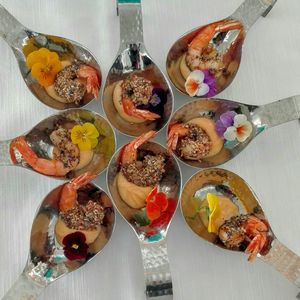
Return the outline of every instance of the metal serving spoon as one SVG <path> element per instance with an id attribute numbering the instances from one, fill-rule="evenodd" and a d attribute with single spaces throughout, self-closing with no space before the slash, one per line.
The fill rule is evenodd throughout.
<path id="1" fill-rule="evenodd" d="M 29 300 L 37 299 L 44 289 L 50 284 L 65 275 L 77 269 L 85 264 L 89 261 L 105 247 L 111 237 L 115 223 L 115 215 L 113 206 L 111 200 L 103 190 L 94 184 L 89 183 L 79 190 L 82 198 L 88 196 L 90 200 L 91 195 L 99 199 L 104 210 L 105 216 L 102 223 L 100 232 L 92 244 L 88 245 L 87 255 L 80 259 L 70 259 L 66 257 L 63 247 L 59 244 L 56 226 L 59 214 L 58 204 L 60 199 L 61 191 L 64 185 L 59 186 L 51 191 L 42 202 L 34 219 L 31 232 L 29 257 L 23 272 L 15 283 L 1 300 L 14 300 L 18 299 Z M 76 233 L 76 229 L 72 231 Z M 86 193 L 84 189 L 88 190 Z"/>
<path id="2" fill-rule="evenodd" d="M 266 16 L 275 4 L 277 0 L 245 0 L 237 10 L 232 15 L 225 19 L 217 22 L 196 28 L 184 35 L 175 42 L 169 51 L 166 64 L 169 77 L 172 82 L 179 91 L 191 96 L 202 97 L 212 97 L 221 92 L 231 84 L 238 70 L 240 64 L 244 39 L 246 34 L 252 25 L 258 20 L 260 16 Z M 186 88 L 187 79 L 192 71 L 197 69 L 203 71 L 202 86 L 207 87 L 202 91 L 192 95 Z"/>
<path id="3" fill-rule="evenodd" d="M 158 131 L 164 127 L 168 121 L 172 113 L 173 105 L 173 94 L 170 86 L 165 76 L 149 55 L 144 45 L 142 15 L 141 0 L 117 0 L 117 9 L 120 20 L 120 47 L 116 58 L 108 74 L 103 93 L 103 98 L 102 102 L 103 108 L 108 119 L 114 127 L 123 133 L 132 136 L 138 136 L 150 130 L 154 130 Z M 163 91 L 164 95 L 158 114 L 162 117 L 153 121 L 146 121 L 142 123 L 134 123 L 124 120 L 117 111 L 113 101 L 114 90 L 118 82 L 125 79 L 131 75 L 135 75 L 143 77 L 151 81 L 152 85 L 159 88 Z"/>
<path id="4" fill-rule="evenodd" d="M 193 119 L 203 117 L 213 120 L 215 123 L 221 119 L 223 114 L 230 111 L 239 114 L 244 114 L 252 126 L 252 131 L 249 137 L 244 142 L 232 141 L 228 141 L 224 140 L 223 148 L 215 155 L 211 157 L 201 159 L 201 161 L 192 160 L 188 160 L 178 156 L 178 154 L 174 151 L 178 158 L 188 165 L 200 168 L 212 167 L 220 165 L 235 157 L 259 134 L 269 128 L 291 121 L 296 120 L 300 118 L 300 96 L 293 96 L 275 102 L 260 106 L 254 105 L 250 105 L 228 100 L 218 99 L 201 99 L 185 104 L 174 113 L 168 128 L 168 133 L 174 123 L 180 123 L 184 124 Z"/>
<path id="5" fill-rule="evenodd" d="M 49 35 L 32 31 L 24 26 L 16 19 L 0 4 L 0 35 L 7 43 L 11 48 L 16 58 L 23 78 L 30 91 L 36 96 L 36 98 L 46 105 L 55 109 L 61 110 L 80 106 L 73 103 L 62 103 L 49 96 L 45 90 L 31 75 L 31 73 L 26 64 L 26 56 L 31 52 L 40 48 L 46 48 L 59 54 L 60 58 L 65 59 L 77 59 L 91 66 L 97 70 L 98 76 L 101 81 L 101 72 L 99 64 L 89 50 L 78 43 L 68 39 L 56 36 Z M 94 99 L 94 96 L 86 93 L 80 105 L 81 107 L 84 106 Z"/>
<path id="6" fill-rule="evenodd" d="M 46 167 L 44 171 L 35 169 L 28 164 L 14 144 L 19 137 L 5 141 L 0 141 L 0 166 L 17 166 L 26 168 L 37 172 L 44 175 L 48 175 L 60 179 L 68 179 L 73 178 L 88 171 L 92 172 L 94 174 L 99 174 L 106 168 L 116 148 L 116 141 L 115 134 L 110 124 L 101 116 L 95 112 L 83 109 L 70 109 L 51 116 L 45 119 L 32 128 L 29 132 L 21 136 L 24 137 L 30 148 L 36 153 L 38 157 L 43 159 L 52 160 L 54 146 L 51 141 L 49 135 L 55 129 L 57 125 L 73 126 L 77 124 L 82 124 L 88 122 L 94 124 L 99 133 L 98 144 L 93 150 L 93 156 L 89 163 L 81 169 L 69 171 L 65 176 L 60 176 L 51 174 L 50 175 Z"/>
<path id="7" fill-rule="evenodd" d="M 250 214 L 255 213 L 264 214 L 257 197 L 249 185 L 239 176 L 229 171 L 222 169 L 214 168 L 200 171 L 192 176 L 187 182 L 184 187 L 181 196 L 181 208 L 183 216 L 187 224 L 199 237 L 224 249 L 225 247 L 215 234 L 208 233 L 207 229 L 202 222 L 196 209 L 194 201 L 194 197 L 205 200 L 207 193 L 212 193 L 229 198 L 238 205 L 240 214 Z M 279 272 L 283 274 L 290 281 L 300 288 L 300 257 L 285 246 L 278 240 L 270 227 L 270 233 L 273 239 L 269 247 L 264 255 L 258 254 L 258 257 L 275 268 Z"/>
<path id="8" fill-rule="evenodd" d="M 123 201 L 118 190 L 117 183 L 117 176 L 120 171 L 120 156 L 124 147 L 120 148 L 114 155 L 111 160 L 109 165 L 106 179 L 108 188 L 114 204 L 121 215 L 132 228 L 136 234 L 138 238 L 141 250 L 143 262 L 146 287 L 146 293 L 147 299 L 155 297 L 162 297 L 158 299 L 173 299 L 172 281 L 167 250 L 166 237 L 169 226 L 176 209 L 181 187 L 181 173 L 178 164 L 174 158 L 168 154 L 167 150 L 158 143 L 151 142 L 147 142 L 138 148 L 142 152 L 146 151 L 156 154 L 163 154 L 166 158 L 165 172 L 162 179 L 159 183 L 159 191 L 165 193 L 168 198 L 172 198 L 174 206 L 169 219 L 165 223 L 163 219 L 157 220 L 150 224 L 145 213 L 145 209 L 135 209 L 131 207 Z M 133 193 L 132 189 L 130 192 Z"/>

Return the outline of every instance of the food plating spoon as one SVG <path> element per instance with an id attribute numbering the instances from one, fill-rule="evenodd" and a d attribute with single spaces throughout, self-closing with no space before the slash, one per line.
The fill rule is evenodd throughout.
<path id="1" fill-rule="evenodd" d="M 65 38 L 36 32 L 25 27 L 0 4 L 0 35 L 7 43 L 11 48 L 16 58 L 23 78 L 30 91 L 36 96 L 36 98 L 46 105 L 59 110 L 75 107 L 81 107 L 87 104 L 96 97 L 91 93 L 85 93 L 85 94 L 79 104 L 71 103 L 64 103 L 56 100 L 47 93 L 46 91 L 32 76 L 26 60 L 30 53 L 41 48 L 45 48 L 53 52 L 56 52 L 62 60 L 76 59 L 94 68 L 98 74 L 98 84 L 95 88 L 95 95 L 99 92 L 101 80 L 101 74 L 100 67 L 95 58 L 90 51 L 78 43 Z"/>
<path id="2" fill-rule="evenodd" d="M 258 20 L 260 16 L 266 16 L 275 4 L 277 0 L 245 0 L 237 10 L 230 16 L 223 20 L 199 27 L 185 34 L 175 42 L 169 51 L 166 64 L 169 77 L 172 82 L 178 90 L 192 97 L 213 97 L 228 87 L 233 80 L 238 70 L 240 64 L 243 44 L 246 34 L 252 25 Z"/>
<path id="3" fill-rule="evenodd" d="M 73 178 L 88 171 L 98 175 L 107 167 L 109 161 L 115 150 L 116 144 L 115 135 L 113 130 L 109 123 L 103 117 L 96 113 L 85 109 L 70 109 L 65 111 L 51 116 L 45 119 L 32 128 L 30 131 L 23 135 L 7 141 L 0 141 L 0 166 L 20 166 L 37 172 L 44 175 L 51 176 L 60 179 L 68 179 Z M 75 137 L 79 138 L 78 142 L 88 141 L 95 142 L 95 147 L 89 150 L 82 150 L 71 140 L 73 129 Z"/>
<path id="4" fill-rule="evenodd" d="M 92 183 L 88 183 L 93 177 L 88 172 L 71 181 L 52 190 L 41 203 L 33 222 L 30 241 L 30 252 L 28 260 L 24 270 L 16 282 L 1 300 L 14 300 L 18 299 L 27 300 L 37 300 L 39 296 L 48 285 L 65 275 L 76 270 L 88 262 L 105 247 L 111 237 L 115 223 L 115 215 L 113 206 L 111 200 L 103 190 Z M 104 218 L 97 225 L 97 229 L 89 230 L 78 230 L 70 229 L 62 219 L 61 215 L 64 188 L 78 192 L 78 201 L 82 201 L 83 203 L 89 199 L 94 198 L 85 206 L 85 210 L 94 203 L 94 212 L 96 203 L 100 204 L 103 209 Z M 75 215 L 76 219 L 81 216 Z"/>
<path id="5" fill-rule="evenodd" d="M 220 165 L 235 157 L 248 146 L 251 141 L 259 134 L 269 128 L 291 121 L 296 120 L 300 118 L 300 96 L 293 96 L 275 102 L 260 106 L 254 105 L 249 105 L 229 100 L 217 99 L 204 99 L 198 100 L 185 104 L 174 113 L 168 127 L 168 141 L 169 149 L 180 159 L 188 165 L 200 168 L 212 167 Z M 188 132 L 182 129 L 189 123 L 196 124 L 201 130 L 203 135 L 203 130 L 210 140 L 211 149 L 210 152 L 198 157 L 192 155 L 192 152 L 189 156 L 178 149 L 182 147 L 182 139 L 186 139 Z M 204 144 L 199 138 L 199 149 L 201 150 Z"/>
<path id="6" fill-rule="evenodd" d="M 181 197 L 181 208 L 183 216 L 189 228 L 201 238 L 224 249 L 230 249 L 223 244 L 217 234 L 209 233 L 200 216 L 197 206 L 197 201 L 206 198 L 208 193 L 212 193 L 221 197 L 225 197 L 230 200 L 239 207 L 239 213 L 244 215 L 249 214 L 260 218 L 264 223 L 263 227 L 267 226 L 267 240 L 264 245 L 257 254 L 258 257 L 275 268 L 279 272 L 298 287 L 300 288 L 300 257 L 281 243 L 274 234 L 265 216 L 258 199 L 254 192 L 244 180 L 232 172 L 222 169 L 214 168 L 200 171 L 191 177 L 184 186 Z M 246 230 L 253 233 L 256 228 L 248 226 Z M 259 230 L 255 234 L 258 241 L 259 239 Z M 243 247 L 237 250 L 243 252 Z M 257 231 L 262 228 L 257 227 Z M 255 259 L 255 256 L 250 259 Z"/>
<path id="7" fill-rule="evenodd" d="M 103 108 L 108 119 L 116 129 L 125 134 L 132 136 L 138 136 L 150 130 L 160 130 L 166 125 L 171 115 L 173 107 L 173 94 L 167 79 L 159 68 L 153 61 L 148 53 L 144 44 L 142 16 L 141 0 L 117 0 L 117 7 L 118 13 L 120 20 L 120 47 L 116 58 L 108 74 L 103 93 Z M 134 107 L 124 112 L 124 103 L 122 106 L 122 96 L 120 100 L 116 99 L 121 82 L 127 79 L 132 79 L 132 76 L 136 76 L 141 77 L 151 83 L 155 103 L 152 107 L 152 112 L 159 115 L 159 119 L 154 116 L 154 119 L 146 115 L 150 109 L 144 105 L 137 107 L 137 109 L 143 115 L 138 117 Z"/>

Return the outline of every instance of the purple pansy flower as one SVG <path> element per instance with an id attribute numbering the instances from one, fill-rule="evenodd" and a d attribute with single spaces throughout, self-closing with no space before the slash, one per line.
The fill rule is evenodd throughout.
<path id="1" fill-rule="evenodd" d="M 223 137 L 225 132 L 226 131 L 228 127 L 233 126 L 234 122 L 234 118 L 237 114 L 237 113 L 233 111 L 229 111 L 224 113 L 220 116 L 220 118 L 216 123 L 216 131 L 220 137 Z"/>
<path id="2" fill-rule="evenodd" d="M 214 75 L 210 73 L 210 71 L 209 70 L 205 70 L 204 72 L 203 70 L 204 76 L 205 74 L 204 80 L 203 82 L 209 86 L 209 91 L 206 95 L 205 93 L 205 97 L 212 97 L 216 95 L 217 93 L 216 81 Z"/>

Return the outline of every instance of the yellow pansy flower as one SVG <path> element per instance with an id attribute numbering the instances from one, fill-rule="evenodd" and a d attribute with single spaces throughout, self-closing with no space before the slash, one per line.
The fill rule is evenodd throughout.
<path id="1" fill-rule="evenodd" d="M 209 217 L 208 228 L 208 232 L 215 233 L 217 233 L 217 231 L 216 227 L 214 223 L 214 220 L 219 216 L 220 212 L 219 198 L 214 194 L 210 193 L 207 194 L 207 199 L 209 207 L 210 212 Z"/>
<path id="2" fill-rule="evenodd" d="M 62 66 L 57 53 L 56 52 L 52 52 L 45 48 L 40 48 L 39 50 L 31 52 L 28 56 L 26 60 L 27 66 L 31 71 L 32 76 L 38 81 L 41 86 L 47 87 L 53 84 L 55 80 L 57 73 L 61 70 Z"/>
<path id="3" fill-rule="evenodd" d="M 79 149 L 83 151 L 91 150 L 97 146 L 98 142 L 99 133 L 97 129 L 94 125 L 94 124 L 88 122 L 81 125 L 76 125 L 72 128 L 71 133 L 71 139 L 73 144 L 78 145 Z"/>

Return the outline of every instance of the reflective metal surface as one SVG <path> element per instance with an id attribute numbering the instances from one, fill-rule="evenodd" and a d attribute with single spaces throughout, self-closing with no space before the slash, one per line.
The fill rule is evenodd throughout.
<path id="1" fill-rule="evenodd" d="M 77 170 L 72 170 L 63 177 L 55 177 L 59 179 L 70 179 L 89 171 L 95 174 L 100 174 L 107 166 L 116 148 L 116 140 L 114 132 L 107 120 L 95 112 L 83 109 L 70 109 L 49 117 L 42 121 L 32 128 L 29 132 L 25 134 L 25 138 L 28 144 L 40 158 L 52 160 L 53 145 L 50 139 L 49 135 L 55 128 L 57 124 L 64 124 L 71 123 L 75 125 L 84 122 L 90 122 L 94 124 L 100 135 L 98 139 L 98 144 L 94 150 L 93 148 L 93 157 L 89 164 L 81 169 Z M 0 158 L 0 165 L 15 165 L 33 170 L 23 158 L 19 151 L 13 147 L 13 139 L 5 142 L 0 142 L 0 152 L 2 152 Z"/>
<path id="2" fill-rule="evenodd" d="M 200 171 L 191 177 L 184 186 L 181 196 L 181 208 L 182 214 L 189 228 L 197 235 L 203 239 L 223 249 L 232 250 L 224 247 L 220 240 L 216 238 L 216 235 L 208 232 L 199 215 L 192 200 L 194 196 L 206 196 L 207 192 L 212 192 L 218 195 L 228 197 L 235 203 L 240 202 L 239 209 L 240 214 L 262 213 L 264 214 L 257 197 L 251 188 L 244 180 L 234 173 L 223 169 L 214 168 Z M 274 236 L 269 252 L 264 255 L 257 254 L 261 259 L 271 265 L 288 279 L 300 288 L 300 257 L 278 241 L 270 227 L 271 234 Z"/>
<path id="3" fill-rule="evenodd" d="M 185 86 L 188 74 L 192 71 L 186 63 L 186 56 L 189 47 L 198 34 L 202 36 L 197 43 L 196 50 L 198 47 L 203 49 L 208 45 L 216 51 L 218 58 L 221 58 L 222 64 L 216 68 L 217 60 L 210 64 L 205 60 L 199 69 L 203 71 L 216 72 L 215 79 L 215 90 L 212 95 L 207 97 L 212 97 L 218 94 L 228 87 L 234 79 L 240 64 L 244 39 L 247 32 L 259 17 L 267 15 L 275 4 L 277 0 L 245 0 L 237 10 L 229 17 L 217 22 L 195 28 L 182 36 L 173 44 L 168 53 L 166 64 L 168 75 L 175 87 L 181 92 L 187 94 Z M 227 26 L 232 21 L 240 22 L 238 28 L 235 24 Z M 205 94 L 197 97 L 206 98 Z M 212 31 L 216 24 L 218 29 Z M 209 55 L 206 59 L 210 60 Z M 211 34 L 211 38 L 207 37 Z M 199 55 L 195 59 L 199 59 Z M 183 74 L 183 69 L 185 70 Z"/>
<path id="4" fill-rule="evenodd" d="M 219 99 L 204 99 L 198 100 L 185 104 L 174 113 L 170 122 L 170 124 L 177 122 L 185 124 L 192 119 L 199 117 L 205 117 L 211 119 L 215 122 L 219 119 L 222 114 L 228 111 L 237 111 L 242 114 L 246 115 L 248 120 L 252 123 L 253 129 L 251 136 L 244 142 L 225 142 L 222 150 L 214 156 L 208 158 L 204 158 L 200 161 L 188 160 L 178 156 L 177 157 L 185 163 L 193 167 L 202 168 L 218 166 L 230 160 L 236 156 L 247 147 L 252 140 L 259 134 L 268 128 L 282 124 L 291 121 L 296 120 L 300 118 L 300 96 L 294 96 L 261 106 L 249 105 L 229 100 Z"/>
<path id="5" fill-rule="evenodd" d="M 141 210 L 132 208 L 122 200 L 117 187 L 116 177 L 120 170 L 119 158 L 122 148 L 115 153 L 110 162 L 107 173 L 107 184 L 110 194 L 117 209 L 122 216 L 134 230 L 140 242 L 145 274 L 146 288 L 146 294 L 148 298 L 166 296 L 161 299 L 173 299 L 165 297 L 172 294 L 172 281 L 167 252 L 166 238 L 168 229 L 171 221 L 164 226 L 140 226 L 136 220 L 135 216 Z M 180 194 L 181 184 L 181 175 L 179 166 L 174 157 L 170 156 L 165 148 L 159 144 L 152 142 L 148 142 L 139 147 L 139 151 L 149 151 L 154 154 L 163 154 L 166 158 L 165 172 L 162 179 L 158 184 L 159 190 L 165 193 L 168 198 L 172 198 L 177 202 Z"/>
<path id="6" fill-rule="evenodd" d="M 61 59 L 76 59 L 81 61 L 86 64 L 91 66 L 97 70 L 101 82 L 101 71 L 98 62 L 89 50 L 78 43 L 65 38 L 40 33 L 30 30 L 17 21 L 1 4 L 0 7 L 0 26 L 1 24 L 0 36 L 6 41 L 13 51 L 18 63 L 21 74 L 26 84 L 32 93 L 44 104 L 55 109 L 61 110 L 76 107 L 82 107 L 86 105 L 94 99 L 94 96 L 86 93 L 78 106 L 74 103 L 62 103 L 49 96 L 45 89 L 32 77 L 31 73 L 26 64 L 26 56 L 32 51 L 41 48 L 46 48 L 57 53 Z"/>
<path id="7" fill-rule="evenodd" d="M 100 233 L 93 243 L 88 245 L 88 253 L 85 259 L 75 260 L 70 260 L 65 257 L 63 247 L 59 242 L 56 235 L 55 228 L 59 214 L 58 204 L 63 186 L 62 185 L 54 189 L 46 196 L 38 210 L 32 225 L 29 257 L 23 272 L 13 287 L 8 292 L 3 299 L 12 299 L 35 300 L 43 290 L 47 286 L 61 277 L 81 267 L 89 261 L 105 247 L 111 236 L 114 228 L 115 220 L 114 208 L 110 199 L 105 192 L 94 184 L 89 184 L 84 187 L 98 197 L 105 214 Z"/>
<path id="8" fill-rule="evenodd" d="M 140 1 L 118 1 L 118 9 L 120 21 L 120 47 L 116 58 L 108 74 L 104 88 L 102 100 L 103 109 L 108 119 L 116 129 L 125 134 L 132 136 L 138 136 L 150 130 L 154 130 L 158 131 L 164 127 L 168 121 L 172 113 L 173 105 L 173 94 L 169 84 L 166 78 L 147 52 L 143 39 L 142 11 Z M 147 121 L 137 124 L 126 121 L 118 114 L 113 102 L 113 94 L 116 84 L 121 80 L 127 79 L 129 75 L 135 75 L 143 77 L 151 81 L 153 86 L 161 88 L 165 94 L 165 100 L 161 114 L 161 118 L 154 121 Z"/>

